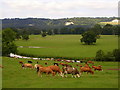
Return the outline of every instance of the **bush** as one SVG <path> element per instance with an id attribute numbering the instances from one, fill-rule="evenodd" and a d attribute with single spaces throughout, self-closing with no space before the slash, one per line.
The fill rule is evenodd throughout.
<path id="1" fill-rule="evenodd" d="M 96 53 L 96 55 L 95 60 L 98 61 L 119 61 L 120 57 L 120 50 L 119 49 L 115 49 L 111 52 L 107 52 L 105 55 L 104 52 L 102 50 L 98 50 Z"/>

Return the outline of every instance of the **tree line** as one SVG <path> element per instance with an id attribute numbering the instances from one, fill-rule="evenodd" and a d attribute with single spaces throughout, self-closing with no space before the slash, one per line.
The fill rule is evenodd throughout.
<path id="1" fill-rule="evenodd" d="M 98 61 L 120 61 L 119 58 L 120 60 L 120 49 L 115 49 L 111 52 L 104 53 L 104 51 L 102 50 L 98 50 L 96 53 L 95 60 Z"/>
<path id="2" fill-rule="evenodd" d="M 24 30 L 28 32 L 28 34 L 32 34 L 37 35 L 42 33 L 40 32 L 46 32 L 49 34 L 47 35 L 62 34 L 81 34 L 89 30 L 91 30 L 97 34 L 104 35 L 118 35 L 120 27 L 119 25 L 115 25 L 107 24 L 103 26 L 102 26 L 98 24 L 97 24 L 92 27 L 84 27 L 80 26 L 76 27 L 73 25 L 65 26 L 60 28 L 50 29 L 41 29 L 41 30 L 35 27 L 21 28 L 19 29 L 15 28 L 16 30 L 20 32 L 22 30 Z"/>

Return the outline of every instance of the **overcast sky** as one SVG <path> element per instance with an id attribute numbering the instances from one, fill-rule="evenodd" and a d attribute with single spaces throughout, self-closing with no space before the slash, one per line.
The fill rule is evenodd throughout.
<path id="1" fill-rule="evenodd" d="M 39 18 L 49 18 L 53 19 L 62 18 L 81 17 L 109 17 L 118 16 L 118 1 L 120 0 L 0 0 L 1 11 L 0 18 L 26 18 L 30 17 Z"/>

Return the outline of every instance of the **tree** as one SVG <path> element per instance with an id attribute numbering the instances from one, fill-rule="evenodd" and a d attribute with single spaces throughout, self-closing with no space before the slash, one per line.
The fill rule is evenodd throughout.
<path id="1" fill-rule="evenodd" d="M 102 32 L 102 28 L 99 24 L 96 24 L 96 26 L 95 24 L 93 28 L 90 29 L 97 35 L 100 35 Z"/>
<path id="2" fill-rule="evenodd" d="M 25 30 L 23 30 L 22 35 L 22 39 L 24 40 L 28 40 L 29 39 L 29 35 L 27 31 Z"/>
<path id="3" fill-rule="evenodd" d="M 83 42 L 88 45 L 95 43 L 96 43 L 96 38 L 97 40 L 96 35 L 94 32 L 90 31 L 86 31 L 86 32 L 82 34 L 82 39 L 81 37 L 80 41 Z"/>
<path id="4" fill-rule="evenodd" d="M 29 35 L 25 34 L 23 35 L 22 36 L 23 41 L 24 40 L 28 40 L 29 39 Z"/>
<path id="5" fill-rule="evenodd" d="M 2 55 L 5 56 L 9 54 L 10 53 L 17 53 L 17 47 L 14 43 L 15 37 L 16 37 L 16 33 L 11 29 L 9 28 L 7 28 L 3 30 L 2 33 Z"/>
<path id="6" fill-rule="evenodd" d="M 104 61 L 104 52 L 102 50 L 98 50 L 96 53 L 96 58 L 95 56 L 96 61 Z"/>
<path id="7" fill-rule="evenodd" d="M 120 57 L 120 49 L 114 49 L 112 53 L 113 53 L 113 57 L 114 56 L 116 61 L 119 61 Z"/>
<path id="8" fill-rule="evenodd" d="M 113 34 L 113 30 L 112 29 L 113 25 L 109 24 L 107 24 L 103 27 L 102 34 L 105 35 L 112 35 Z"/>
<path id="9" fill-rule="evenodd" d="M 47 35 L 47 33 L 42 31 L 41 32 L 42 37 L 46 37 Z"/>
<path id="10" fill-rule="evenodd" d="M 48 30 L 48 35 L 54 35 L 54 31 L 52 30 Z"/>
<path id="11" fill-rule="evenodd" d="M 15 35 L 16 39 L 21 39 L 21 36 L 19 31 L 17 30 L 19 29 L 14 28 L 10 28 L 17 34 Z"/>

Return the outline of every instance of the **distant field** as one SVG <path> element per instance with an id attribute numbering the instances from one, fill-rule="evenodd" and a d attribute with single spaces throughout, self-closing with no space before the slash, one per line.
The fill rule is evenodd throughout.
<path id="1" fill-rule="evenodd" d="M 20 63 L 19 65 L 18 61 L 24 61 L 24 63 L 27 63 L 28 60 L 22 59 L 16 59 L 5 57 L 3 57 L 3 64 L 4 68 L 3 69 L 3 73 L 2 84 L 3 88 L 118 88 L 118 71 L 116 70 L 106 70 L 109 69 L 117 69 L 118 67 L 118 62 L 95 62 L 95 65 L 102 65 L 103 71 L 96 71 L 94 74 L 94 75 L 83 73 L 81 77 L 79 78 L 72 78 L 69 74 L 67 78 L 63 78 L 57 75 L 54 77 L 50 75 L 51 76 L 47 76 L 44 74 L 42 78 L 37 76 L 36 70 L 26 69 L 22 69 Z M 54 61 L 39 61 L 40 64 L 45 66 L 44 62 L 48 62 L 48 65 L 53 65 Z M 80 69 L 80 68 L 74 65 L 78 64 L 76 63 L 71 63 L 71 65 L 77 67 L 79 71 Z M 33 65 L 37 62 L 36 60 L 32 60 L 34 62 L 32 63 Z M 84 63 L 80 64 L 83 65 L 84 65 Z M 61 65 L 60 67 L 62 68 Z M 60 63 L 59 61 L 58 63 Z"/>
<path id="2" fill-rule="evenodd" d="M 19 52 L 22 53 L 40 56 L 45 56 L 52 57 L 56 56 L 65 57 L 74 57 L 72 58 L 76 57 L 80 58 L 81 57 L 95 57 L 96 51 L 99 51 L 97 50 L 101 49 L 106 52 L 108 51 L 112 51 L 113 49 L 118 48 L 118 37 L 113 35 L 102 35 L 100 39 L 97 40 L 96 45 L 83 45 L 80 41 L 81 35 L 60 35 L 48 36 L 44 38 L 40 36 L 42 35 L 30 35 L 30 40 L 26 41 L 22 40 L 17 40 L 16 42 L 17 46 L 35 46 L 44 47 L 42 48 L 18 48 Z"/>
<path id="3" fill-rule="evenodd" d="M 120 23 L 116 22 L 100 22 L 101 25 L 111 24 L 114 25 L 118 25 Z"/>

